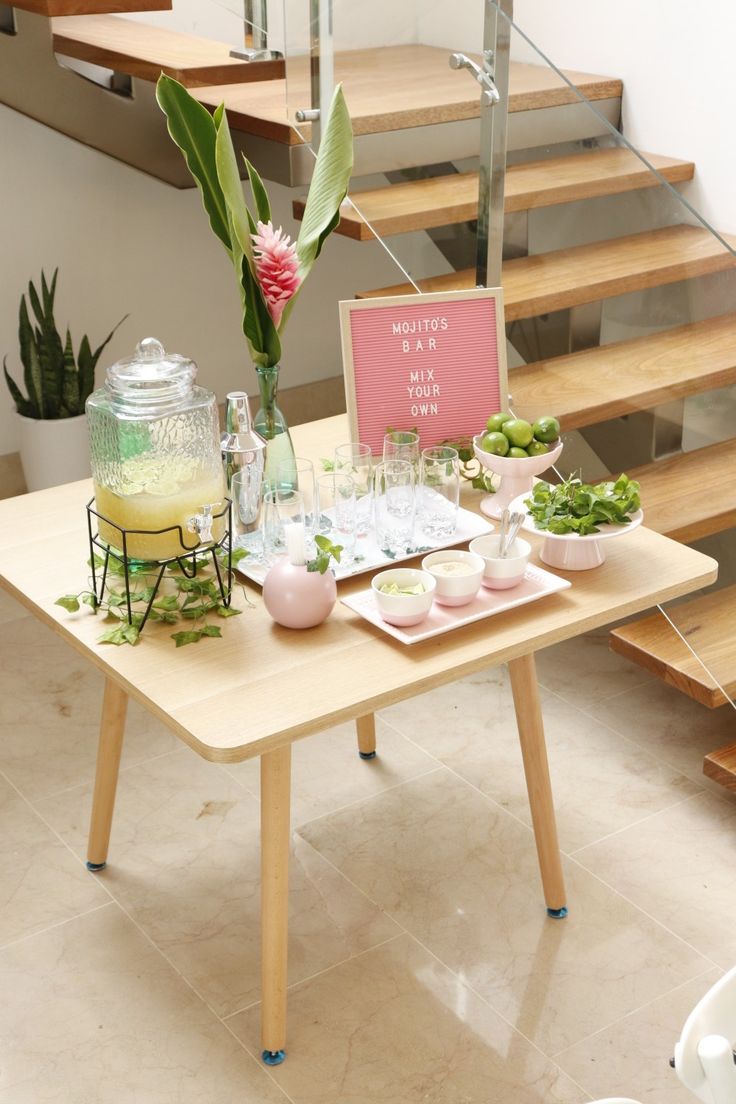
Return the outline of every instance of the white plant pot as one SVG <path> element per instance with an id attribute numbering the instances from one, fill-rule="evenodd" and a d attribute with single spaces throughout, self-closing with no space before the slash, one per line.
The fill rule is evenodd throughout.
<path id="1" fill-rule="evenodd" d="M 69 418 L 37 420 L 18 415 L 20 427 L 20 456 L 28 491 L 35 491 L 88 477 L 91 473 L 86 414 Z"/>

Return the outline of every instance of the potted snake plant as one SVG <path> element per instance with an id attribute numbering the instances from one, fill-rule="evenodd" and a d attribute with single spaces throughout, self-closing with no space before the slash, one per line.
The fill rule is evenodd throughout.
<path id="1" fill-rule="evenodd" d="M 3 363 L 4 375 L 19 418 L 21 461 L 28 491 L 37 490 L 82 478 L 90 474 L 85 402 L 94 387 L 96 366 L 101 354 L 124 319 L 120 320 L 100 346 L 93 352 L 86 334 L 82 337 L 76 356 L 68 327 L 63 343 L 54 319 L 54 302 L 58 272 L 57 268 L 49 284 L 42 271 L 40 297 L 33 282 L 29 282 L 27 294 L 33 316 L 32 321 L 25 294 L 21 297 L 19 312 L 19 345 L 26 395 L 8 372 L 5 356 Z"/>

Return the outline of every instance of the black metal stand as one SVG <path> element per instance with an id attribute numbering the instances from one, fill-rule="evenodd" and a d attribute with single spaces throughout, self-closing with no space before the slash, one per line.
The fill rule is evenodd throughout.
<path id="1" fill-rule="evenodd" d="M 196 534 L 189 534 L 188 540 L 179 524 L 158 530 L 125 529 L 96 510 L 94 497 L 86 505 L 93 592 L 98 605 L 103 601 L 111 556 L 121 566 L 125 584 L 125 600 L 128 624 L 134 624 L 131 594 L 131 576 L 143 572 L 157 577 L 138 628 L 141 632 L 151 611 L 167 567 L 176 563 L 186 578 L 195 579 L 199 568 L 211 557 L 223 606 L 230 607 L 232 588 L 232 502 L 227 497 L 222 511 L 212 515 L 212 523 L 225 517 L 225 532 L 218 541 L 202 543 L 196 539 Z M 128 555 L 128 539 L 133 536 L 158 536 L 164 534 L 175 534 L 183 550 L 182 554 L 162 560 L 144 561 Z M 99 536 L 99 520 L 120 535 L 120 548 L 114 547 Z M 99 585 L 95 549 L 105 555 Z M 221 549 L 227 553 L 227 571 L 225 577 L 217 553 Z M 190 547 L 190 543 L 193 538 L 196 543 Z"/>

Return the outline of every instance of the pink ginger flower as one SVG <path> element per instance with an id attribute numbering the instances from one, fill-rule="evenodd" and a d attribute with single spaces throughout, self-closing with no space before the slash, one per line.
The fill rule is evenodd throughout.
<path id="1" fill-rule="evenodd" d="M 275 231 L 271 222 L 265 224 L 260 221 L 257 223 L 258 233 L 252 236 L 257 277 L 270 314 L 275 326 L 279 326 L 284 308 L 295 293 L 300 283 L 298 275 L 298 261 L 295 244 L 283 232 L 281 226 Z"/>

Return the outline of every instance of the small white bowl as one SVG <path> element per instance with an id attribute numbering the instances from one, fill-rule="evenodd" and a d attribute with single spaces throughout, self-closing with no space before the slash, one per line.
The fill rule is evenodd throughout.
<path id="1" fill-rule="evenodd" d="M 404 627 L 418 624 L 427 617 L 431 608 L 436 588 L 435 577 L 426 571 L 410 568 L 394 568 L 379 572 L 372 580 L 371 585 L 377 606 L 383 620 L 393 625 Z M 422 593 L 411 595 L 388 594 L 381 591 L 380 586 L 390 582 L 411 586 L 421 582 L 425 588 Z"/>
<path id="2" fill-rule="evenodd" d="M 476 538 L 469 543 L 469 549 L 483 558 L 485 566 L 482 582 L 485 587 L 493 589 L 509 589 L 519 584 L 523 579 L 531 551 L 531 544 L 517 537 L 509 549 L 506 557 L 500 558 L 499 553 L 500 537 L 497 533 Z"/>
<path id="3" fill-rule="evenodd" d="M 465 605 L 472 601 L 480 588 L 485 568 L 485 563 L 482 557 L 473 552 L 451 549 L 430 553 L 422 561 L 422 568 L 436 579 L 435 599 L 438 604 L 455 607 Z M 438 568 L 441 564 L 459 562 L 471 569 L 466 573 L 454 575 L 443 574 Z"/>

